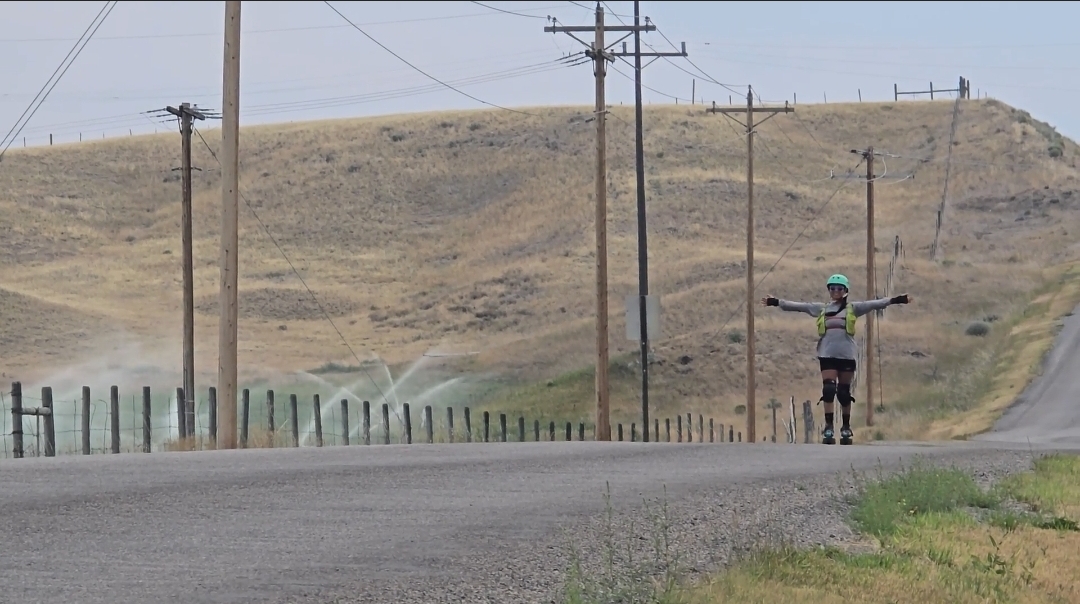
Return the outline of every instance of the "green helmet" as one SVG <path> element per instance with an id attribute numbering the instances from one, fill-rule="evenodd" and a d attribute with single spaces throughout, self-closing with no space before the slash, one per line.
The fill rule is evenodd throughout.
<path id="1" fill-rule="evenodd" d="M 827 287 L 833 285 L 841 285 L 846 289 L 850 289 L 848 279 L 844 275 L 840 274 L 835 274 L 830 276 L 827 282 Z"/>

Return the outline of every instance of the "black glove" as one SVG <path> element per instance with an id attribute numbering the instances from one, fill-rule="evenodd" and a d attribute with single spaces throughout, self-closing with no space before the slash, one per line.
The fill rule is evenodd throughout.
<path id="1" fill-rule="evenodd" d="M 907 293 L 902 295 L 895 296 L 890 299 L 890 304 L 907 304 L 909 301 Z"/>
<path id="2" fill-rule="evenodd" d="M 766 300 L 766 306 L 779 306 L 779 299 L 774 297 L 767 297 Z"/>

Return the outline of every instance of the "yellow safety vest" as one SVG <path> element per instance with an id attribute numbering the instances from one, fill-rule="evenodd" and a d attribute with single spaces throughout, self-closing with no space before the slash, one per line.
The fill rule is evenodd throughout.
<path id="1" fill-rule="evenodd" d="M 849 303 L 846 307 L 846 321 L 845 328 L 848 335 L 854 336 L 857 317 L 854 312 L 853 306 Z M 826 331 L 825 316 L 825 309 L 823 308 L 817 319 L 817 328 L 819 337 L 823 337 Z"/>

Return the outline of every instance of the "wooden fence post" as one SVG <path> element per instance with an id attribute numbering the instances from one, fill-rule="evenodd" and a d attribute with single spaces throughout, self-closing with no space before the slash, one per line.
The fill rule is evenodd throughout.
<path id="1" fill-rule="evenodd" d="M 471 413 L 470 408 L 466 406 L 464 409 L 464 414 L 466 437 L 466 442 L 470 444 L 473 440 L 472 428 L 471 423 Z"/>
<path id="2" fill-rule="evenodd" d="M 364 445 L 370 445 L 370 402 L 366 400 L 362 402 L 362 437 Z"/>
<path id="3" fill-rule="evenodd" d="M 412 444 L 412 435 L 411 412 L 409 403 L 403 403 L 404 424 L 404 428 L 406 444 Z"/>
<path id="4" fill-rule="evenodd" d="M 241 397 L 240 440 L 240 448 L 246 448 L 248 440 L 249 434 L 250 406 L 250 390 L 246 388 L 242 390 Z"/>
<path id="5" fill-rule="evenodd" d="M 555 439 L 555 435 L 556 427 L 554 421 L 550 421 L 549 428 L 549 441 L 553 443 Z"/>
<path id="6" fill-rule="evenodd" d="M 296 394 L 290 394 L 289 404 L 290 408 L 290 420 L 292 436 L 292 447 L 299 447 L 299 434 L 298 411 L 298 402 Z"/>
<path id="7" fill-rule="evenodd" d="M 209 425 L 209 437 L 211 441 L 215 443 L 215 448 L 217 441 L 217 394 L 216 387 L 212 386 L 209 389 L 208 407 Z"/>
<path id="8" fill-rule="evenodd" d="M 632 422 L 630 428 L 630 442 L 636 442 L 637 437 L 636 428 L 636 423 Z"/>
<path id="9" fill-rule="evenodd" d="M 578 426 L 578 438 L 579 442 L 583 442 L 585 439 L 585 422 L 580 422 Z"/>
<path id="10" fill-rule="evenodd" d="M 313 414 L 316 436 L 316 447 L 322 447 L 324 443 L 321 409 L 321 402 L 320 395 L 316 393 L 313 396 Z"/>
<path id="11" fill-rule="evenodd" d="M 454 440 L 454 423 L 453 412 L 452 407 L 447 407 L 447 426 L 448 442 L 453 444 Z"/>
<path id="12" fill-rule="evenodd" d="M 181 386 L 176 389 L 176 405 L 178 425 L 178 436 L 181 440 L 186 438 L 188 434 L 186 425 L 185 400 L 184 390 Z"/>
<path id="13" fill-rule="evenodd" d="M 384 444 L 389 445 L 390 443 L 389 420 L 389 416 L 388 403 L 384 403 L 381 405 L 382 417 L 382 424 Z"/>
<path id="14" fill-rule="evenodd" d="M 350 446 L 350 432 L 349 419 L 348 400 L 343 398 L 340 402 L 342 427 L 342 438 L 344 446 Z"/>
<path id="15" fill-rule="evenodd" d="M 671 418 L 665 418 L 665 427 L 667 442 L 672 442 L 670 419 Z"/>
<path id="16" fill-rule="evenodd" d="M 693 442 L 693 434 L 692 413 L 687 413 L 687 421 L 686 425 L 687 441 L 688 443 Z"/>
<path id="17" fill-rule="evenodd" d="M 677 438 L 677 442 L 681 443 L 682 441 L 683 430 L 682 423 L 682 418 L 681 414 L 677 415 L 676 430 Z"/>
<path id="18" fill-rule="evenodd" d="M 519 442 L 525 442 L 526 435 L 525 434 L 525 420 L 524 416 L 519 416 L 518 421 L 518 437 Z"/>
<path id="19" fill-rule="evenodd" d="M 143 408 L 142 412 L 143 418 L 143 448 L 145 453 L 150 453 L 152 450 L 152 433 L 151 410 L 152 406 L 151 387 L 144 385 L 143 392 Z M 84 393 L 88 399 L 89 389 L 85 388 Z M 84 441 L 84 449 L 88 449 L 88 441 Z"/>
<path id="20" fill-rule="evenodd" d="M 12 400 L 11 410 L 13 423 L 12 426 L 13 458 L 24 458 L 23 451 L 23 427 L 21 382 L 12 382 L 11 394 Z"/>
<path id="21" fill-rule="evenodd" d="M 91 432 L 90 428 L 91 424 L 91 395 L 89 386 L 82 386 L 82 393 L 81 423 L 82 431 L 82 451 L 84 455 L 91 455 Z"/>
<path id="22" fill-rule="evenodd" d="M 714 443 L 715 434 L 714 429 L 714 418 L 709 417 L 709 442 Z"/>
<path id="23" fill-rule="evenodd" d="M 424 420 L 426 425 L 426 438 L 427 444 L 433 444 L 433 427 L 432 408 L 430 405 L 426 405 L 424 410 L 425 416 Z"/>
<path id="24" fill-rule="evenodd" d="M 52 391 L 51 387 L 46 386 L 42 388 L 42 405 L 44 412 L 44 420 L 45 444 L 44 453 L 45 457 L 55 457 L 56 453 L 55 444 L 55 419 L 53 413 L 54 409 Z"/>
<path id="25" fill-rule="evenodd" d="M 534 421 L 534 438 L 535 442 L 540 442 L 540 423 L 538 419 Z"/>
<path id="26" fill-rule="evenodd" d="M 483 442 L 488 444 L 490 433 L 490 415 L 488 411 L 484 411 L 482 415 L 483 433 Z"/>
<path id="27" fill-rule="evenodd" d="M 622 422 L 618 423 L 617 424 L 617 442 L 621 442 L 623 439 L 623 427 L 621 423 Z"/>
<path id="28" fill-rule="evenodd" d="M 652 435 L 653 442 L 660 442 L 660 435 L 659 422 L 658 418 L 654 418 L 654 429 Z"/>
<path id="29" fill-rule="evenodd" d="M 728 442 L 730 443 L 735 442 L 733 426 L 729 426 L 728 429 Z"/>
<path id="30" fill-rule="evenodd" d="M 268 389 L 266 393 L 266 408 L 267 428 L 270 434 L 270 446 L 273 447 L 274 441 L 274 436 L 276 431 L 275 422 L 275 399 L 274 390 Z"/>
<path id="31" fill-rule="evenodd" d="M 507 419 L 505 413 L 500 413 L 500 442 L 507 443 Z"/>
<path id="32" fill-rule="evenodd" d="M 567 421 L 565 429 L 565 438 L 568 443 L 572 440 L 572 423 Z"/>
<path id="33" fill-rule="evenodd" d="M 119 410 L 119 399 L 118 386 L 112 385 L 110 391 L 110 416 L 111 438 L 111 452 L 114 454 L 120 454 L 120 433 Z"/>
<path id="34" fill-rule="evenodd" d="M 704 442 L 704 421 L 703 414 L 699 413 L 698 432 L 699 440 L 700 444 Z"/>

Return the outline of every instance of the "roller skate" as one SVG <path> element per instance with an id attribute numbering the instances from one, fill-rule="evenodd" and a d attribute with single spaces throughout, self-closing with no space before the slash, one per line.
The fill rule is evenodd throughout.
<path id="1" fill-rule="evenodd" d="M 833 426 L 826 425 L 822 433 L 822 443 L 828 445 L 834 445 L 836 442 L 834 434 Z"/>
<path id="2" fill-rule="evenodd" d="M 840 445 L 851 445 L 853 442 L 853 433 L 849 426 L 843 426 L 840 431 Z"/>

